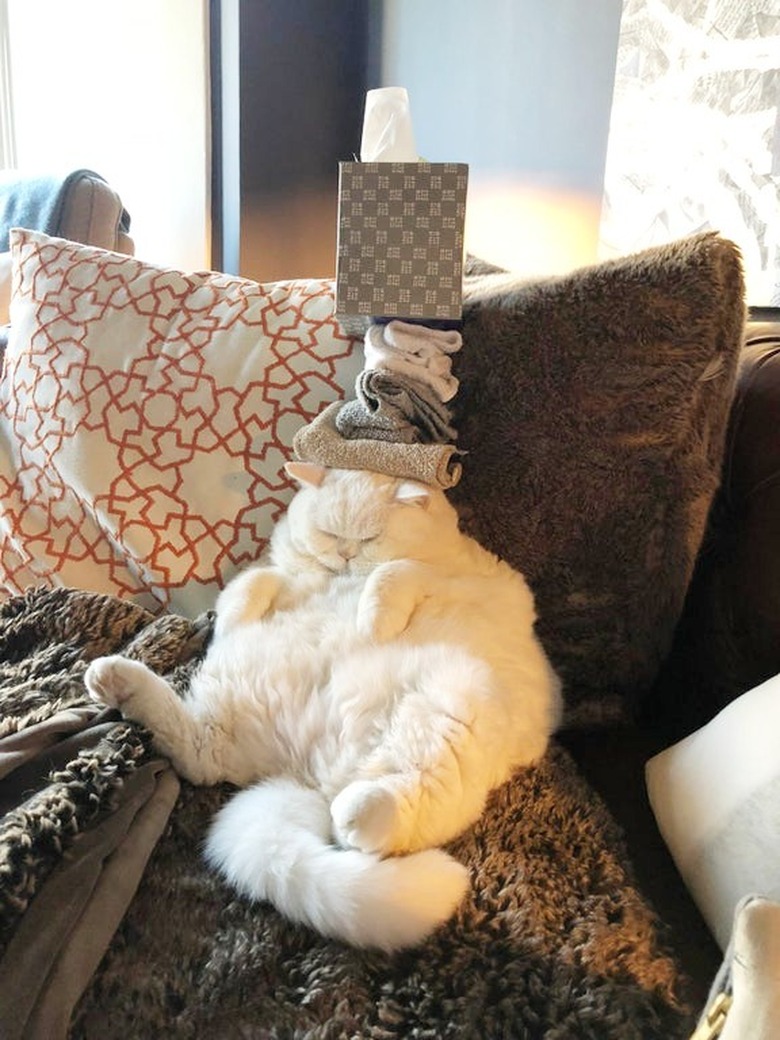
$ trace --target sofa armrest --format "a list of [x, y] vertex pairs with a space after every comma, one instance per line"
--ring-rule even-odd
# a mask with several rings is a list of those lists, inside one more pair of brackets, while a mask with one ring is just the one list
[[704, 724], [734, 698], [780, 672], [780, 553], [777, 546], [780, 515], [780, 322], [749, 322], [728, 429], [722, 484], [713, 505], [706, 534], [671, 653], [646, 708], [647, 721], [662, 727], [667, 737], [675, 740]]
[[134, 243], [129, 233], [129, 220], [119, 195], [106, 181], [88, 171], [82, 171], [70, 183], [64, 202], [57, 236], [78, 242], [132, 255], [134, 251]]

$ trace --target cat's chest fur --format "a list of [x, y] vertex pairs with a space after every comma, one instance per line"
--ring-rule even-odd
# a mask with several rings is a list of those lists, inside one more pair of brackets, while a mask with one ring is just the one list
[[[355, 755], [364, 752], [382, 731], [390, 712], [394, 695], [386, 676], [392, 659], [402, 653], [401, 649], [374, 644], [358, 626], [358, 607], [367, 576], [342, 574], [331, 578], [322, 588], [291, 605], [273, 611], [258, 622], [241, 626], [213, 642], [191, 692], [205, 711], [211, 711], [217, 703], [224, 726], [232, 731], [234, 764], [243, 761], [242, 783], [269, 772], [290, 772], [317, 784], [338, 787], [343, 772], [348, 775]], [[339, 762], [338, 779], [333, 778], [333, 762]]]
[[258, 701], [283, 701], [293, 696], [299, 708], [305, 699], [318, 696], [331, 673], [335, 662], [366, 642], [357, 625], [358, 606], [366, 581], [365, 576], [340, 575], [331, 579], [319, 589], [269, 612], [259, 621], [238, 627], [214, 641], [201, 672], [212, 672], [221, 676], [228, 672], [237, 676], [232, 688], [235, 695]]

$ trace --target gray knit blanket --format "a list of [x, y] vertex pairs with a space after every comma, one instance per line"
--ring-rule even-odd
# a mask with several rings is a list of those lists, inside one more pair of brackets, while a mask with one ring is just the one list
[[116, 650], [141, 659], [183, 688], [209, 637], [210, 618], [153, 617], [140, 608], [112, 598], [61, 589], [32, 591], [0, 607], [0, 958], [0, 1034], [5, 1038], [167, 1038], [276, 1038], [280, 1040], [498, 1038], [670, 1040], [687, 1036], [694, 1020], [684, 1002], [685, 980], [664, 945], [661, 926], [634, 883], [619, 830], [564, 750], [554, 744], [540, 765], [523, 771], [493, 794], [482, 820], [448, 848], [471, 870], [471, 893], [455, 917], [420, 948], [395, 955], [358, 951], [286, 922], [271, 907], [243, 902], [204, 867], [199, 847], [211, 816], [231, 793], [227, 785], [201, 789], [177, 781], [151, 748], [147, 733], [86, 700], [82, 674], [91, 657]]

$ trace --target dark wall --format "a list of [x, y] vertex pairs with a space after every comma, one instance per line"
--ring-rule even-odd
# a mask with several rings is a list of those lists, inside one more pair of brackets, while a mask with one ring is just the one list
[[332, 277], [335, 271], [338, 161], [351, 158], [359, 148], [366, 91], [378, 78], [382, 0], [210, 0], [213, 152], [212, 177], [212, 266], [261, 281], [299, 277]]
[[350, 158], [359, 147], [369, 59], [369, 4], [364, 0], [244, 0], [240, 3], [241, 161], [242, 188], [246, 193], [286, 191], [293, 187], [334, 183], [338, 160]]

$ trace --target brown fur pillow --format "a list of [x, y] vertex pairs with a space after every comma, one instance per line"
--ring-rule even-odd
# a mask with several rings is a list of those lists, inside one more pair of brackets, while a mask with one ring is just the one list
[[584, 721], [622, 707], [647, 691], [671, 642], [720, 473], [724, 436], [745, 320], [743, 275], [737, 246], [711, 232], [544, 281], [528, 283], [494, 271], [466, 277], [463, 349], [457, 358], [459, 446], [467, 452], [461, 484], [451, 493], [469, 533], [524, 572], [537, 596], [539, 634], [564, 680], [570, 721]]

